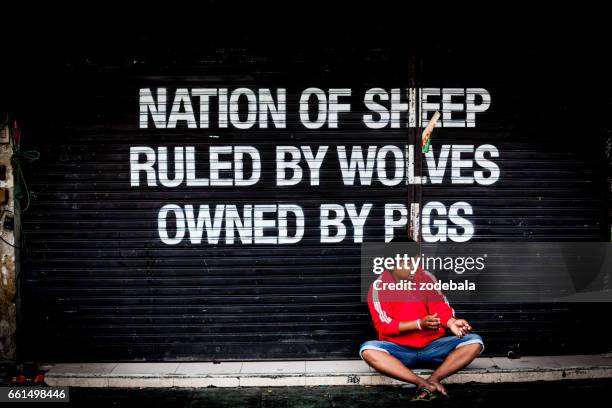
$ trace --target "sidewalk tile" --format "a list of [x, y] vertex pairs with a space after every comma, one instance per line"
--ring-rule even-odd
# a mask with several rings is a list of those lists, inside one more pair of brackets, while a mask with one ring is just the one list
[[467, 370], [474, 369], [482, 370], [483, 369], [493, 369], [494, 363], [493, 358], [481, 357], [476, 359], [467, 367], [466, 368]]
[[69, 379], [68, 385], [72, 387], [94, 387], [99, 388], [108, 387], [108, 383], [109, 379], [107, 378], [93, 377], [95, 378], [84, 378], [74, 377]]
[[557, 364], [564, 367], [577, 367], [592, 366], [590, 367], [599, 366], [612, 367], [612, 358], [608, 356], [598, 355], [566, 355], [568, 356], [547, 357], [553, 360]]
[[60, 364], [56, 365], [48, 371], [47, 375], [48, 374], [56, 375], [57, 374], [90, 374], [95, 376], [100, 375], [104, 375], [109, 373], [116, 367], [118, 363], [70, 363], [68, 364]]
[[306, 361], [306, 373], [331, 373], [338, 374], [342, 373], [357, 374], [361, 374], [370, 373], [369, 366], [361, 360], [340, 360], [338, 361]]
[[149, 378], [144, 377], [138, 378], [134, 378], [112, 377], [108, 379], [108, 387], [131, 388], [138, 388], [153, 387], [157, 388], [159, 387], [164, 388], [173, 386], [173, 378], [155, 378], [157, 377]]
[[177, 363], [120, 363], [112, 370], [112, 374], [133, 374], [156, 375], [161, 375], [174, 374], [179, 365], [178, 361]]
[[240, 373], [243, 374], [255, 373], [278, 374], [304, 374], [306, 370], [306, 366], [305, 361], [271, 361], [267, 362], [244, 362]]
[[224, 362], [217, 364], [209, 362], [204, 363], [180, 363], [174, 374], [183, 375], [209, 375], [216, 374], [234, 374], [238, 375], [241, 371], [243, 362]]

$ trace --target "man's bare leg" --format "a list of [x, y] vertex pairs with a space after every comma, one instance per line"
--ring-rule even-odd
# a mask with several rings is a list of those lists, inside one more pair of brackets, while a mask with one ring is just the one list
[[401, 381], [408, 382], [414, 384], [419, 388], [426, 387], [432, 391], [437, 388], [424, 379], [415, 374], [398, 359], [388, 353], [379, 350], [367, 349], [362, 352], [362, 357], [368, 364], [379, 372], [385, 375]]
[[481, 345], [477, 343], [475, 344], [470, 344], [457, 348], [450, 353], [443, 362], [431, 375], [427, 380], [431, 384], [435, 385], [436, 389], [443, 394], [447, 395], [445, 388], [440, 382], [442, 380], [458, 371], [471, 363], [480, 352], [481, 350]]

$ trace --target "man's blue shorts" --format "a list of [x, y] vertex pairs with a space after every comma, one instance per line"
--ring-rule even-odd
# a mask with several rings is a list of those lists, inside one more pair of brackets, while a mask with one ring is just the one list
[[374, 340], [363, 343], [360, 349], [359, 354], [361, 357], [364, 350], [370, 349], [379, 350], [390, 354], [398, 359], [406, 366], [410, 368], [413, 367], [425, 368], [440, 365], [448, 355], [457, 348], [470, 344], [477, 343], [481, 345], [481, 354], [484, 349], [484, 344], [482, 339], [478, 334], [470, 333], [461, 338], [453, 335], [439, 338], [422, 348], [415, 348], [399, 345], [391, 342]]

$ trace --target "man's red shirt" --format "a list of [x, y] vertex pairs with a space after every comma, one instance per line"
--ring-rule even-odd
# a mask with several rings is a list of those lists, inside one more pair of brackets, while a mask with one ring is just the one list
[[[384, 271], [378, 279], [380, 288], [376, 290], [373, 283], [370, 287], [368, 294], [368, 304], [375, 327], [379, 334], [379, 340], [392, 342], [398, 344], [416, 348], [423, 348], [433, 341], [445, 335], [445, 328], [449, 319], [454, 316], [454, 311], [450, 306], [442, 292], [433, 289], [425, 290], [420, 290], [422, 282], [433, 284], [437, 281], [435, 277], [422, 269], [417, 269], [411, 282], [414, 282], [414, 290], [399, 290], [383, 289], [381, 283], [397, 283], [389, 271]], [[411, 331], [403, 334], [399, 334], [399, 322], [404, 321], [413, 321], [437, 313], [443, 326], [436, 330], [421, 330]]]

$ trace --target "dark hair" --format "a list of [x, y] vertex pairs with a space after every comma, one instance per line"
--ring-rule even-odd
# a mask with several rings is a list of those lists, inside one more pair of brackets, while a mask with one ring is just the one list
[[398, 235], [400, 236], [396, 236], [389, 242], [392, 243], [416, 243], [410, 236], [406, 235]]

